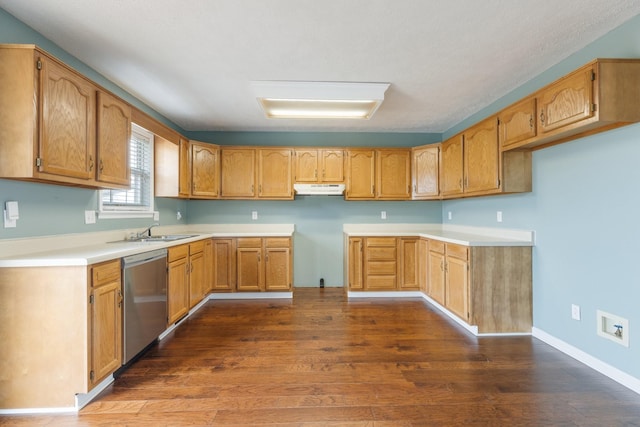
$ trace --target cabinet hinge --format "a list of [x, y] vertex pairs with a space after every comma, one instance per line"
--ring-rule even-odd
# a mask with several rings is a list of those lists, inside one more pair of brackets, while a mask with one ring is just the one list
[[92, 304], [94, 303], [94, 295], [90, 295], [89, 299], [89, 303]]
[[42, 68], [42, 62], [39, 58], [36, 63], [36, 68], [39, 70], [43, 69]]
[[42, 165], [42, 159], [39, 157], [37, 157], [35, 161], [35, 166], [37, 167], [41, 167]]
[[89, 376], [90, 380], [93, 381], [94, 381], [95, 377], [95, 374], [93, 370], [91, 370]]
[[595, 81], [596, 80], [596, 76], [595, 71], [592, 70], [591, 75], [591, 81]]

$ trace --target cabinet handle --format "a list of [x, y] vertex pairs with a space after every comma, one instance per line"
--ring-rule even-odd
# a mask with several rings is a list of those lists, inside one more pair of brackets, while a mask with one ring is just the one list
[[448, 272], [448, 263], [444, 263], [444, 271], [447, 272]]
[[541, 124], [544, 125], [545, 123], [545, 119], [544, 110], [541, 110], [540, 117]]
[[252, 183], [251, 189], [251, 193], [255, 192], [254, 191], [254, 186]]
[[122, 291], [120, 290], [118, 290], [118, 298], [119, 296], [118, 304], [118, 308], [121, 308], [123, 299]]
[[531, 114], [529, 124], [530, 124], [530, 128], [533, 129], [534, 125], [533, 121], [533, 117]]
[[267, 253], [265, 256], [265, 262], [269, 262], [268, 255]]
[[89, 171], [92, 171], [94, 166], [94, 162], [92, 157], [90, 154], [89, 159]]
[[441, 270], [442, 271], [444, 271], [444, 261], [441, 261], [441, 266], [440, 264]]
[[257, 262], [259, 263], [261, 260], [261, 258], [259, 254], [257, 256]]
[[102, 172], [104, 168], [103, 160], [101, 158], [100, 162], [99, 167], [100, 172]]
[[414, 184], [414, 192], [417, 192], [417, 186], [418, 185]]

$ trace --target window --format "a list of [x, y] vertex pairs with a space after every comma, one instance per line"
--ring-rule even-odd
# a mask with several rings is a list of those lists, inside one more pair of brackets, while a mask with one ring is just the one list
[[100, 190], [100, 218], [148, 217], [154, 215], [153, 196], [153, 134], [137, 125], [132, 124], [130, 144], [130, 154], [131, 184], [130, 189], [122, 189]]

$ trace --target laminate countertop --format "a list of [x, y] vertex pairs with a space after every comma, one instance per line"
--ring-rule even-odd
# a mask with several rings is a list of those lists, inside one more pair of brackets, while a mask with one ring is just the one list
[[213, 237], [291, 237], [295, 230], [294, 224], [201, 224], [199, 225], [169, 226], [159, 226], [152, 229], [153, 235], [185, 234], [194, 236], [172, 241], [135, 242], [125, 240], [127, 236], [143, 230], [134, 229], [89, 233], [58, 235], [42, 237], [0, 240], [0, 267], [84, 266], [153, 250], [175, 246]]
[[534, 231], [452, 225], [440, 224], [344, 224], [343, 231], [346, 237], [366, 237], [385, 236], [394, 237], [398, 236], [413, 237], [422, 237], [467, 246], [534, 246]]

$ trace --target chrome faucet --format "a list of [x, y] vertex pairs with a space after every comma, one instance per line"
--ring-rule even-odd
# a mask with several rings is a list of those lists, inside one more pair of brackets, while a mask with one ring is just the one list
[[154, 223], [141, 232], [137, 233], [136, 237], [139, 238], [145, 237], [145, 233], [147, 238], [151, 236], [151, 229], [156, 226], [159, 226], [159, 223]]

